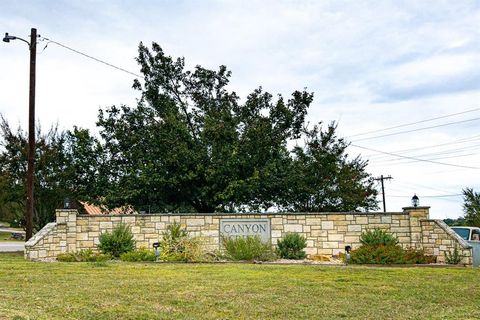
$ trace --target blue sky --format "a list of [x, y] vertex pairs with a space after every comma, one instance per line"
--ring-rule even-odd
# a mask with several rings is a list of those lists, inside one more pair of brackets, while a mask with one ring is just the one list
[[[137, 73], [139, 69], [134, 60], [139, 42], [157, 42], [172, 56], [184, 56], [188, 66], [200, 65], [211, 68], [224, 64], [233, 72], [231, 88], [244, 97], [259, 85], [273, 94], [280, 93], [287, 96], [296, 89], [306, 88], [315, 93], [315, 100], [310, 110], [309, 122], [339, 121], [339, 134], [348, 137], [360, 133], [471, 110], [459, 115], [384, 132], [389, 133], [455, 122], [459, 123], [409, 133], [358, 141], [354, 140], [381, 135], [377, 133], [349, 138], [358, 146], [413, 157], [462, 166], [480, 167], [478, 129], [480, 113], [480, 42], [480, 2], [476, 1], [144, 1], [15, 1], [3, 0], [0, 15], [0, 31], [27, 38], [31, 27], [36, 27], [41, 35]], [[134, 77], [90, 60], [52, 44], [42, 51], [47, 42], [40, 42], [37, 64], [37, 118], [44, 128], [57, 121], [64, 129], [76, 125], [93, 128], [99, 108], [115, 104], [134, 104], [138, 94], [130, 88]], [[416, 161], [403, 160], [352, 146], [349, 151], [353, 156], [359, 154], [370, 160], [369, 171], [375, 175], [392, 175], [394, 179], [386, 183], [388, 210], [397, 211], [408, 204], [413, 193], [417, 193], [422, 205], [430, 205], [433, 218], [456, 217], [462, 214], [462, 197], [429, 197], [460, 194], [462, 188], [469, 186], [479, 190], [480, 170]], [[19, 41], [0, 45], [1, 88], [0, 111], [13, 124], [26, 125], [28, 99], [28, 49]], [[425, 147], [446, 143], [450, 144], [421, 150]], [[419, 150], [401, 151], [414, 148]]]

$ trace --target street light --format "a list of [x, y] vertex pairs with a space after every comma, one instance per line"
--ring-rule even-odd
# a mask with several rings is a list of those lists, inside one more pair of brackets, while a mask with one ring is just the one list
[[35, 144], [35, 87], [36, 73], [35, 75], [36, 67], [36, 51], [37, 31], [35, 28], [31, 28], [30, 41], [14, 36], [5, 33], [4, 42], [8, 43], [12, 40], [19, 40], [28, 44], [30, 52], [30, 67], [29, 90], [29, 114], [28, 137], [28, 151], [27, 174], [27, 194], [26, 231], [26, 238], [27, 242], [32, 236], [33, 232], [33, 222], [34, 200], [33, 192], [34, 176], [34, 166]]

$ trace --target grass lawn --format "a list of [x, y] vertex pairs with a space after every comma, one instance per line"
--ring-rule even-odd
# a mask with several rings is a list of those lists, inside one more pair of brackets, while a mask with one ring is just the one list
[[0, 319], [246, 319], [320, 319], [337, 319], [341, 318], [364, 319], [480, 319], [480, 268], [385, 268], [288, 265], [218, 264], [194, 264], [110, 263], [102, 264], [80, 263], [44, 263], [24, 261], [22, 256], [17, 254], [0, 254]]
[[26, 242], [23, 240], [18, 240], [12, 239], [12, 233], [10, 232], [0, 232], [0, 241], [5, 242]]
[[0, 232], [0, 241], [10, 240], [11, 236], [11, 233], [9, 232]]

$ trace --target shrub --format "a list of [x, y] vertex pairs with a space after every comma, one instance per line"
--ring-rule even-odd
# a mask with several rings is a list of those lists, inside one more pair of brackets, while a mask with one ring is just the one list
[[424, 254], [426, 253], [422, 250], [418, 250], [411, 248], [407, 249], [404, 249], [404, 263], [409, 264], [428, 264], [435, 263], [436, 261], [436, 257], [434, 256]]
[[125, 261], [133, 262], [150, 261], [156, 261], [156, 259], [155, 252], [152, 250], [144, 248], [139, 249], [134, 251], [126, 252], [120, 255], [120, 260]]
[[278, 241], [277, 245], [278, 249], [277, 250], [278, 254], [281, 258], [288, 259], [303, 259], [307, 256], [303, 249], [307, 246], [306, 238], [296, 233], [288, 233], [282, 240]]
[[398, 245], [398, 239], [393, 235], [385, 231], [377, 229], [365, 232], [360, 236], [361, 247], [351, 252], [350, 263], [359, 264], [426, 264], [435, 262], [435, 257], [426, 255], [423, 250], [418, 250], [411, 248], [405, 249]]
[[160, 259], [166, 261], [181, 261], [188, 262], [201, 260], [203, 255], [200, 238], [189, 238], [186, 229], [176, 222], [167, 226], [167, 230], [162, 233], [162, 239], [160, 242]]
[[96, 253], [95, 251], [95, 253], [90, 249], [86, 250], [82, 250], [77, 252], [65, 253], [61, 254], [57, 256], [57, 260], [63, 262], [104, 262], [112, 259], [112, 256], [108, 254]]
[[226, 256], [228, 259], [237, 261], [240, 260], [248, 260], [269, 261], [275, 259], [275, 254], [273, 251], [270, 243], [262, 242], [259, 236], [248, 236], [246, 237], [223, 237], [222, 242], [223, 246], [226, 251]]
[[350, 263], [357, 264], [400, 264], [404, 263], [403, 258], [403, 248], [397, 245], [393, 245], [385, 246], [384, 245], [374, 246], [364, 245], [359, 248], [351, 252]]
[[455, 265], [460, 263], [462, 259], [462, 256], [459, 251], [457, 245], [455, 245], [453, 252], [451, 251], [446, 251], [445, 254], [445, 261], [447, 264], [451, 264]]
[[362, 234], [360, 238], [360, 242], [364, 245], [373, 246], [377, 246], [384, 245], [382, 246], [397, 245], [398, 243], [398, 239], [392, 234], [387, 232], [387, 231], [379, 229], [375, 228], [377, 229], [370, 230], [362, 233]]
[[100, 234], [98, 247], [101, 252], [110, 254], [113, 256], [118, 258], [122, 254], [128, 252], [133, 251], [135, 246], [135, 240], [133, 239], [133, 235], [129, 226], [123, 223], [121, 223], [113, 229], [112, 233], [106, 232]]

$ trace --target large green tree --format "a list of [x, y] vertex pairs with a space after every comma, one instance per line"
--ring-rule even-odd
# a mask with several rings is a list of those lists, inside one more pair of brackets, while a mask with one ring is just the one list
[[[158, 44], [154, 43], [150, 49], [140, 43], [138, 60], [144, 80], [135, 82], [133, 87], [142, 93], [137, 107], [113, 106], [100, 111], [98, 122], [105, 152], [108, 156], [108, 177], [105, 181], [109, 184], [103, 197], [110, 206], [131, 204], [142, 210], [157, 211], [195, 211], [200, 212], [279, 209], [292, 210], [327, 210], [332, 211], [370, 209], [376, 207], [375, 194], [371, 180], [365, 170], [366, 163], [358, 158], [348, 160], [345, 151], [347, 143], [335, 137], [333, 124], [323, 133], [317, 126], [311, 131], [306, 129], [305, 117], [314, 95], [306, 91], [294, 91], [288, 100], [281, 96], [274, 97], [260, 88], [255, 90], [241, 103], [239, 97], [227, 88], [231, 74], [224, 65], [213, 71], [197, 65], [193, 71], [186, 70], [184, 58], [174, 59], [166, 55]], [[289, 150], [288, 143], [306, 137], [306, 146]]]
[[465, 215], [464, 217], [467, 225], [472, 226], [480, 227], [480, 193], [476, 192], [471, 188], [467, 188], [463, 190], [464, 202], [463, 206]]
[[[44, 133], [37, 125], [36, 140], [34, 188], [34, 214], [33, 219], [34, 227], [37, 231], [47, 223], [54, 220], [55, 209], [63, 207], [64, 198], [69, 198], [73, 201], [81, 199], [87, 199], [92, 201], [98, 199], [97, 190], [103, 185], [101, 179], [104, 175], [100, 173], [102, 155], [98, 142], [90, 136], [88, 130], [75, 128], [71, 131], [59, 131], [56, 125]], [[27, 151], [28, 145], [26, 132], [20, 129], [13, 130], [4, 118], [0, 116], [0, 190], [0, 219], [21, 225], [25, 224], [26, 200], [26, 183]]]
[[[66, 136], [64, 132], [60, 132], [56, 127], [52, 127], [49, 131], [44, 134], [37, 128], [36, 136], [34, 191], [34, 214], [33, 219], [35, 229], [39, 229], [46, 223], [52, 221], [54, 214], [54, 209], [60, 207], [63, 202], [63, 198], [67, 196], [65, 189], [66, 168], [68, 160], [65, 156], [64, 149]], [[12, 130], [6, 120], [1, 116], [0, 129], [0, 143], [2, 147], [0, 151], [0, 182], [2, 186], [2, 197], [0, 197], [3, 218], [11, 221], [16, 220], [21, 224], [25, 222], [24, 214], [26, 210], [26, 193], [27, 135], [22, 129]]]

